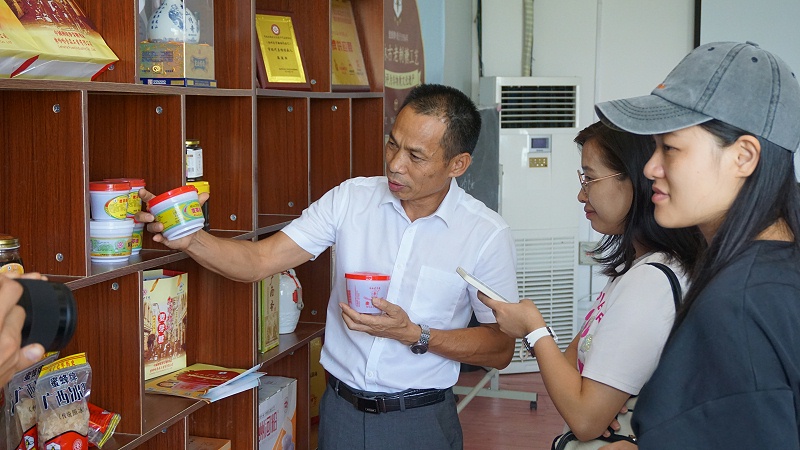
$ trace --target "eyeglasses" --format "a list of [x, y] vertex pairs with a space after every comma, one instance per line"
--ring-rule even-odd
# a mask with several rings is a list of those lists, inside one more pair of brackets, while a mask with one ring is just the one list
[[588, 189], [590, 184], [599, 181], [618, 176], [623, 174], [622, 172], [609, 175], [587, 181], [584, 173], [577, 169], [578, 179], [579, 177], [579, 182], [584, 193], [588, 197], [589, 194]]

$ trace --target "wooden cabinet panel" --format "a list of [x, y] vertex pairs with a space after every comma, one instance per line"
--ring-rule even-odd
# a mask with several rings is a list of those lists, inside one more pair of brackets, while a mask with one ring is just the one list
[[130, 39], [138, 34], [138, 14], [137, 1], [115, 1], [75, 0], [92, 21], [100, 34], [119, 60], [113, 65], [113, 69], [107, 70], [98, 77], [97, 81], [128, 83], [133, 83], [138, 72], [137, 55], [138, 39]]
[[21, 244], [20, 251], [26, 270], [59, 275], [87, 276], [88, 272], [88, 184], [83, 171], [85, 159], [83, 139], [84, 94], [79, 91], [1, 91], [0, 106], [4, 112], [0, 127], [0, 198], [4, 198], [4, 207], [0, 208], [0, 232], [17, 237]]
[[350, 146], [351, 132], [350, 100], [338, 98], [330, 99], [319, 99], [313, 98], [311, 102], [310, 127], [310, 186], [311, 202], [316, 201], [326, 192], [351, 176], [350, 159], [351, 150]]
[[259, 137], [257, 145], [258, 171], [256, 177], [259, 201], [258, 210], [259, 214], [272, 214], [299, 215], [309, 204], [309, 184], [308, 180], [309, 166], [309, 118], [308, 98], [259, 98], [257, 102], [257, 112], [258, 122], [257, 133]]
[[145, 450], [180, 449], [185, 448], [188, 441], [188, 434], [187, 430], [186, 419], [182, 419], [174, 424], [162, 430], [153, 437], [138, 448]]
[[384, 138], [382, 130], [383, 114], [383, 102], [381, 98], [369, 98], [365, 99], [352, 99], [352, 177], [367, 176], [377, 176], [384, 175]]
[[249, 96], [245, 97], [223, 97], [187, 96], [185, 108], [185, 126], [187, 139], [198, 139], [203, 150], [204, 170], [203, 180], [208, 181], [211, 191], [209, 202], [209, 211], [211, 229], [251, 231], [255, 228], [254, 193], [253, 121], [253, 98]]

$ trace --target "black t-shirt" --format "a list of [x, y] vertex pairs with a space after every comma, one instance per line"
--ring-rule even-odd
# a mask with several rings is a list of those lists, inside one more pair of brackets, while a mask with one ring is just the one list
[[719, 273], [696, 299], [685, 320], [665, 347], [656, 371], [641, 391], [633, 419], [641, 450], [656, 449], [800, 449], [800, 255], [789, 242], [757, 241], [733, 263]]

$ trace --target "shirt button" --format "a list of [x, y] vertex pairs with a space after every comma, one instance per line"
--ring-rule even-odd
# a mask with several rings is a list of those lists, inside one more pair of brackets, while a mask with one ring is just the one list
[[374, 377], [374, 373], [373, 371], [369, 371], [368, 373], [367, 371], [367, 375], [369, 378], [373, 378]]

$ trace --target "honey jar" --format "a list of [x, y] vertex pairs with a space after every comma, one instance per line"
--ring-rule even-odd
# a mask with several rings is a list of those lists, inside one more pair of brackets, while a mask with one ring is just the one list
[[12, 273], [23, 274], [24, 270], [22, 260], [19, 253], [20, 244], [18, 239], [9, 235], [0, 234], [0, 273]]

